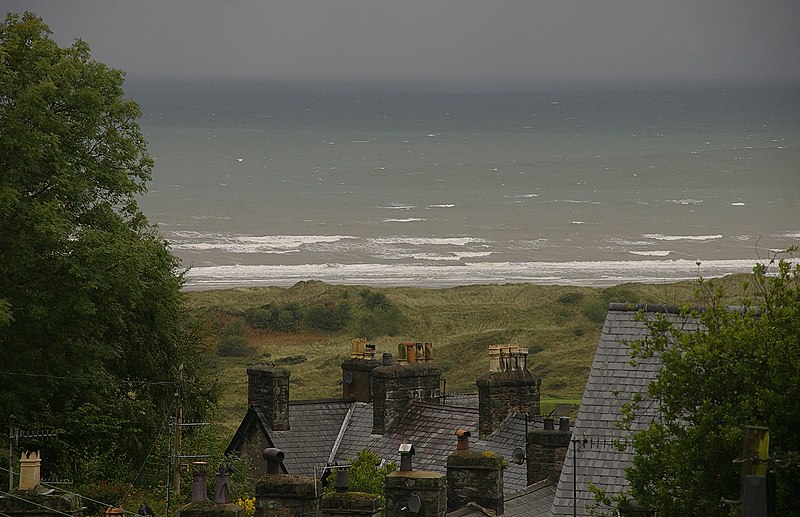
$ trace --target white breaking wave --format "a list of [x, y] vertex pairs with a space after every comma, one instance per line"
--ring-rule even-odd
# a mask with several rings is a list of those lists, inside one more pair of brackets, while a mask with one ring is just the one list
[[390, 219], [385, 219], [381, 221], [384, 222], [395, 222], [399, 223], [416, 222], [424, 221], [427, 219], [419, 218], [404, 218], [400, 219], [392, 218], [388, 218]]
[[457, 206], [454, 204], [432, 204], [427, 206], [428, 209], [433, 208], [451, 208]]
[[703, 241], [721, 239], [722, 234], [708, 235], [679, 236], [656, 234], [645, 234], [641, 237], [662, 241], [678, 241], [682, 240], [693, 241]]
[[678, 199], [668, 200], [667, 202], [675, 204], [686, 205], [698, 205], [703, 203], [703, 200], [697, 199], [687, 198], [689, 199]]
[[443, 245], [464, 246], [471, 243], [482, 243], [486, 242], [484, 239], [469, 237], [435, 238], [431, 237], [412, 237], [398, 236], [396, 237], [388, 237], [371, 239], [374, 243], [382, 245], [405, 244], [409, 244], [417, 246], [432, 245]]
[[672, 252], [668, 250], [660, 250], [644, 251], [628, 250], [628, 253], [641, 256], [651, 256], [664, 257], [669, 255]]
[[552, 262], [460, 262], [456, 265], [408, 264], [312, 264], [290, 265], [244, 265], [193, 267], [187, 274], [187, 288], [196, 289], [238, 286], [271, 285], [287, 286], [303, 280], [318, 280], [334, 284], [437, 287], [494, 283], [518, 283], [523, 282], [543, 284], [605, 286], [631, 282], [666, 282], [695, 279], [699, 275], [707, 278], [752, 271], [754, 260], [702, 260], [699, 267], [694, 260], [672, 260], [584, 261]]
[[178, 250], [219, 250], [237, 254], [260, 253], [282, 254], [297, 252], [303, 246], [326, 243], [333, 243], [348, 239], [356, 239], [352, 236], [330, 235], [304, 235], [300, 236], [282, 235], [262, 236], [210, 233], [184, 231], [171, 232], [171, 248]]
[[414, 205], [398, 204], [391, 204], [393, 205], [385, 206], [379, 206], [378, 208], [384, 209], [395, 210], [411, 210], [415, 208], [418, 208]]
[[410, 257], [419, 260], [442, 261], [458, 261], [462, 259], [485, 257], [492, 255], [492, 252], [454, 252], [452, 253], [443, 254], [429, 253], [419, 253], [410, 255]]

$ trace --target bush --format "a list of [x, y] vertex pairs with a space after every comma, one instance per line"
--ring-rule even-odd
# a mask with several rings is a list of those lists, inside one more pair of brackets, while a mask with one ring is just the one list
[[260, 307], [248, 309], [245, 313], [245, 320], [251, 327], [278, 332], [294, 332], [298, 329], [303, 319], [303, 313], [299, 306], [295, 303], [288, 303], [281, 305], [276, 305], [268, 304]]
[[224, 326], [218, 344], [218, 355], [222, 357], [244, 357], [252, 354], [252, 350], [247, 339], [244, 334], [245, 322], [239, 319], [235, 319]]
[[349, 324], [352, 318], [352, 312], [350, 304], [344, 300], [336, 304], [330, 303], [315, 306], [310, 309], [307, 315], [307, 322], [310, 327], [316, 330], [329, 331], [341, 330]]

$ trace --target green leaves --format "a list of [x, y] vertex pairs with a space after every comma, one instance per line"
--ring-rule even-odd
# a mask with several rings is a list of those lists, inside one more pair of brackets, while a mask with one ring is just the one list
[[[203, 386], [206, 375], [194, 349], [201, 337], [184, 319], [179, 264], [139, 210], [135, 198], [145, 190], [153, 165], [137, 122], [139, 106], [123, 97], [123, 73], [93, 60], [85, 41], [62, 49], [50, 37], [50, 30], [35, 14], [9, 14], [0, 26], [0, 273], [0, 352], [4, 358], [0, 415], [15, 413], [25, 422], [64, 428], [64, 447], [53, 452], [51, 464], [62, 465], [81, 476], [95, 476], [88, 462], [101, 446], [118, 463], [132, 466], [140, 462], [167, 417], [174, 387], [161, 383], [175, 381], [177, 364], [186, 363], [188, 407], [200, 416], [214, 399], [213, 392]], [[72, 465], [76, 458], [85, 458], [84, 467]], [[112, 471], [123, 477], [128, 470], [119, 468]]]
[[[660, 419], [634, 436], [635, 457], [627, 473], [633, 497], [650, 508], [666, 515], [692, 514], [729, 515], [730, 508], [719, 503], [722, 498], [737, 499], [739, 492], [739, 466], [732, 462], [740, 455], [742, 426], [747, 425], [767, 426], [770, 430], [772, 450], [793, 451], [800, 442], [800, 404], [800, 300], [800, 270], [795, 262], [777, 259], [754, 267], [752, 282], [744, 286], [741, 307], [728, 308], [721, 302], [726, 293], [707, 280], [699, 282], [698, 301], [705, 309], [691, 314], [701, 322], [702, 331], [685, 332], [663, 317], [647, 320], [650, 337], [632, 345], [635, 358], [660, 354], [664, 365], [662, 373], [649, 387], [647, 396], [660, 402]], [[778, 470], [778, 515], [799, 515], [787, 494], [800, 493], [800, 472], [796, 469]], [[629, 405], [629, 414], [636, 406]]]

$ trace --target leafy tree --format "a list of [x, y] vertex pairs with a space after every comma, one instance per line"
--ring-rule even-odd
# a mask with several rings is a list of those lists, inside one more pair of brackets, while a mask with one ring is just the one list
[[95, 476], [94, 466], [110, 460], [103, 476], [132, 478], [165, 422], [170, 409], [179, 364], [183, 363], [188, 412], [205, 410], [214, 393], [203, 387], [201, 359], [195, 350], [202, 337], [197, 327], [187, 320], [180, 290], [183, 281], [178, 262], [136, 205], [136, 198], [145, 191], [153, 163], [146, 151], [146, 143], [136, 121], [140, 113], [137, 104], [123, 97], [123, 73], [92, 59], [87, 44], [79, 40], [65, 49], [52, 40], [49, 28], [33, 13], [9, 14], [0, 25], [0, 287], [0, 354], [3, 358], [0, 417], [15, 413], [22, 426], [38, 424], [61, 427], [61, 443], [44, 465], [78, 480]]
[[[373, 452], [367, 449], [363, 449], [357, 453], [356, 457], [351, 462], [351, 466], [348, 472], [349, 491], [380, 495], [384, 494], [385, 477], [396, 470], [397, 466], [396, 462], [382, 462], [380, 458]], [[326, 488], [327, 491], [333, 491], [334, 488], [333, 483], [336, 476], [329, 476]]]
[[[800, 440], [800, 265], [782, 260], [768, 264], [755, 266], [752, 284], [745, 285], [739, 310], [729, 310], [721, 301], [725, 293], [711, 282], [701, 280], [699, 294], [705, 310], [689, 312], [704, 326], [704, 331], [685, 333], [662, 317], [649, 322], [650, 337], [634, 345], [635, 356], [661, 355], [665, 367], [644, 395], [660, 404], [660, 417], [643, 430], [634, 434], [634, 464], [627, 472], [633, 498], [661, 515], [729, 515], [732, 509], [721, 503], [721, 498], [738, 499], [740, 465], [733, 463], [741, 454], [742, 429], [745, 424], [769, 427], [771, 451], [797, 452]], [[777, 515], [800, 515], [795, 499], [800, 492], [800, 468], [795, 462], [787, 467], [777, 468]]]

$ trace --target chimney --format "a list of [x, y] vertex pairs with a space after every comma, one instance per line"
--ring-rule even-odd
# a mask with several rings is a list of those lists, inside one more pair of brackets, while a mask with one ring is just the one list
[[[540, 389], [541, 379], [530, 372], [527, 367], [527, 349], [509, 345], [489, 346], [490, 371], [476, 381], [479, 397], [479, 437], [484, 439], [500, 426], [505, 419], [515, 412], [540, 415]], [[498, 365], [500, 370], [492, 371]]]
[[358, 338], [351, 341], [351, 357], [342, 362], [342, 398], [353, 398], [360, 402], [369, 402], [373, 401], [372, 386], [372, 380], [371, 371], [382, 363], [374, 359], [375, 353], [375, 345], [367, 343], [365, 338]]
[[348, 472], [349, 466], [337, 466], [334, 485], [335, 492], [324, 494], [321, 503], [321, 517], [382, 517], [381, 495], [353, 492], [348, 492]]
[[192, 487], [191, 502], [196, 503], [201, 503], [208, 500], [207, 493], [207, 475], [205, 469], [206, 462], [193, 462], [195, 469], [192, 475]]
[[526, 450], [527, 466], [527, 484], [529, 485], [543, 480], [558, 481], [568, 449], [571, 437], [569, 418], [561, 417], [557, 430], [550, 419], [550, 425], [543, 429], [532, 430], [528, 433]]
[[371, 373], [373, 402], [373, 434], [384, 434], [397, 420], [405, 411], [412, 400], [429, 401], [438, 401], [441, 372], [441, 368], [434, 366], [427, 362], [418, 362], [406, 364], [395, 364], [375, 367]]
[[456, 450], [469, 450], [469, 438], [472, 434], [466, 430], [460, 429], [455, 432], [457, 439], [457, 445]]
[[217, 503], [227, 504], [231, 503], [230, 486], [230, 474], [232, 471], [230, 466], [225, 466], [221, 465], [219, 470], [216, 474], [215, 481], [214, 502]]
[[447, 511], [452, 512], [473, 503], [492, 512], [499, 517], [504, 514], [503, 479], [503, 468], [504, 461], [502, 457], [490, 451], [474, 451], [468, 449], [468, 442], [463, 449], [469, 435], [468, 431], [459, 430], [455, 432], [458, 439], [456, 450], [449, 455], [447, 461]]
[[39, 451], [30, 452], [26, 451], [21, 454], [19, 472], [19, 490], [32, 490], [40, 484], [41, 459]]
[[289, 475], [280, 473], [280, 463], [284, 458], [284, 453], [278, 449], [272, 448], [266, 448], [263, 454], [268, 463], [268, 473], [258, 480], [255, 487], [256, 513], [260, 517], [319, 517], [321, 494], [321, 488], [315, 478], [297, 475]]
[[248, 380], [248, 401], [249, 405], [260, 409], [267, 419], [267, 425], [274, 431], [290, 430], [289, 413], [289, 382], [290, 372], [286, 369], [265, 365], [259, 365], [247, 368]]
[[444, 517], [447, 510], [447, 487], [446, 478], [443, 474], [431, 472], [413, 470], [411, 466], [411, 457], [414, 453], [413, 444], [402, 444], [399, 449], [401, 457], [401, 468], [385, 477], [385, 493], [386, 509], [385, 516], [390, 517]]

